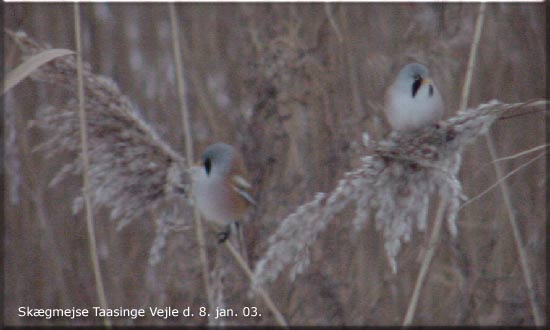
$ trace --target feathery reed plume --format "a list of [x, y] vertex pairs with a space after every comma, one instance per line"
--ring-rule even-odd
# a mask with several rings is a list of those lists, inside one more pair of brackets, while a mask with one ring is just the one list
[[[120, 92], [116, 84], [108, 78], [92, 74], [89, 65], [85, 64], [83, 70], [83, 77], [85, 84], [85, 107], [87, 114], [87, 126], [89, 145], [90, 171], [90, 193], [94, 207], [106, 207], [111, 210], [110, 215], [112, 219], [121, 219], [117, 228], [121, 228], [132, 220], [147, 215], [148, 207], [154, 208], [164, 201], [170, 201], [175, 192], [185, 191], [189, 182], [183, 157], [174, 151], [158, 137], [155, 131], [141, 119], [129, 99]], [[40, 112], [36, 120], [30, 124], [43, 129], [50, 134], [48, 139], [34, 149], [44, 152], [49, 159], [63, 152], [72, 152], [80, 155], [78, 115], [76, 111], [78, 104], [74, 98], [62, 107], [49, 107]], [[75, 93], [76, 81], [76, 64], [73, 56], [65, 56], [49, 62], [38, 68], [31, 76], [34, 79], [59, 85]], [[49, 48], [35, 42], [24, 33], [7, 32], [25, 56], [31, 56]], [[63, 166], [49, 184], [56, 185], [70, 174], [79, 174], [83, 169], [79, 158]], [[74, 199], [73, 209], [75, 213], [81, 210], [83, 203], [82, 196]]]
[[402, 244], [410, 239], [414, 224], [421, 231], [425, 230], [430, 197], [434, 193], [447, 200], [446, 210], [447, 226], [450, 233], [456, 236], [457, 230], [455, 222], [460, 203], [464, 198], [461, 192], [461, 184], [457, 177], [463, 148], [485, 132], [498, 117], [513, 110], [529, 106], [543, 106], [546, 101], [532, 101], [524, 103], [508, 104], [493, 101], [469, 110], [460, 112], [437, 127], [428, 127], [412, 134], [394, 133], [388, 138], [379, 142], [370, 142], [366, 134], [363, 141], [370, 153], [361, 159], [361, 165], [356, 169], [346, 173], [331, 193], [318, 193], [313, 200], [301, 206], [293, 213], [283, 220], [277, 230], [269, 239], [269, 248], [263, 257], [258, 261], [253, 278], [254, 285], [262, 285], [267, 282], [274, 281], [286, 266], [291, 265], [290, 278], [304, 271], [309, 262], [309, 248], [334, 216], [350, 204], [355, 203], [355, 216], [352, 222], [356, 231], [362, 228], [369, 219], [373, 219], [377, 229], [383, 231], [386, 253], [393, 272], [397, 271], [396, 257]]
[[[155, 235], [149, 251], [149, 256], [148, 263], [152, 268], [162, 261], [163, 254], [167, 244], [169, 235], [177, 232], [188, 231], [190, 236], [192, 227], [191, 221], [183, 221], [180, 219], [192, 219], [192, 211], [185, 203], [181, 203], [181, 199], [180, 196], [174, 195], [163, 200], [162, 204], [159, 203], [155, 213], [149, 217], [155, 221]], [[192, 260], [188, 260], [186, 264], [190, 264]], [[195, 243], [192, 241], [191, 246]]]

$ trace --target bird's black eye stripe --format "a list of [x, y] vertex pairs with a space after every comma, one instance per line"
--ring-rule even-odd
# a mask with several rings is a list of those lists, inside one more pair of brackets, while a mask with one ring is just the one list
[[429, 85], [429, 95], [430, 97], [433, 96], [433, 86], [431, 85]]
[[416, 79], [416, 76], [412, 86], [412, 97], [414, 98], [419, 89], [421, 85], [421, 79]]
[[205, 170], [208, 176], [210, 174], [211, 168], [211, 159], [209, 158], [205, 158], [204, 162], [203, 162]]

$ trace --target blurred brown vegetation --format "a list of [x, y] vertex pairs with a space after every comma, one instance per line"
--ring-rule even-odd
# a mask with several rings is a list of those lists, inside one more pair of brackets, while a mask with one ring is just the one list
[[[402, 65], [413, 60], [427, 64], [444, 97], [448, 116], [457, 110], [478, 8], [476, 4], [223, 4], [177, 4], [182, 42], [187, 104], [190, 110], [196, 158], [204, 147], [218, 140], [233, 144], [244, 153], [258, 203], [244, 227], [252, 266], [267, 248], [267, 238], [277, 228], [278, 222], [320, 191], [330, 191], [343, 173], [353, 168], [361, 154], [361, 134], [366, 130], [373, 139], [380, 139], [389, 131], [380, 108], [384, 89]], [[47, 187], [55, 172], [75, 154], [48, 160], [30, 150], [45, 138], [44, 132], [26, 128], [40, 108], [63, 103], [71, 95], [61, 89], [27, 80], [5, 96], [5, 264], [4, 321], [9, 324], [99, 324], [100, 319], [56, 320], [20, 319], [16, 313], [19, 306], [48, 308], [98, 306], [83, 214], [71, 214], [72, 201], [80, 189], [81, 177], [74, 177], [53, 188]], [[394, 325], [402, 323], [430, 232], [418, 232], [401, 248], [397, 274], [392, 274], [383, 249], [383, 238], [371, 223], [354, 238], [339, 225], [351, 216], [342, 211], [311, 249], [312, 265], [293, 282], [283, 275], [268, 290], [290, 324]], [[415, 323], [432, 325], [465, 324], [529, 325], [534, 323], [511, 231], [500, 191], [495, 189], [459, 212], [457, 239], [444, 232], [419, 300]], [[167, 4], [104, 4], [81, 5], [85, 61], [90, 63], [93, 71], [111, 77], [165, 141], [184, 155], [168, 10]], [[95, 213], [98, 249], [110, 307], [174, 306], [178, 308], [208, 306], [197, 266], [198, 253], [194, 242], [186, 241], [191, 232], [170, 231], [161, 262], [152, 267], [147, 261], [157, 228], [153, 219], [139, 219], [118, 231], [107, 210]], [[544, 4], [490, 4], [487, 9], [469, 105], [476, 105], [496, 98], [506, 103], [545, 97], [546, 71]], [[545, 164], [541, 159], [506, 180], [512, 189], [512, 203], [527, 250], [539, 307], [545, 306]], [[4, 10], [6, 28], [25, 31], [33, 38], [57, 48], [75, 49], [71, 4], [7, 4]], [[544, 114], [540, 112], [496, 122], [491, 131], [500, 157], [510, 155], [544, 144]], [[466, 150], [460, 175], [466, 196], [473, 197], [497, 181], [485, 143], [483, 138]], [[275, 324], [260, 299], [247, 297], [248, 283], [237, 267], [224, 278], [226, 307], [257, 306], [263, 314], [262, 318], [226, 320], [227, 324]], [[164, 321], [159, 319], [115, 320], [115, 324], [199, 324], [207, 320], [195, 318]], [[15, 46], [5, 39], [5, 67], [10, 70], [21, 60]], [[506, 173], [526, 162], [529, 156], [500, 162]], [[218, 252], [213, 233], [207, 233], [211, 257]], [[230, 257], [218, 253], [217, 260]]]

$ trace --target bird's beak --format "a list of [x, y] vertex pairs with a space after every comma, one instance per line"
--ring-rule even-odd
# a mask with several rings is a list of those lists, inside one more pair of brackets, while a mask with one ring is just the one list
[[432, 80], [429, 78], [424, 78], [423, 80], [422, 78], [421, 84], [424, 85], [428, 85], [432, 83]]

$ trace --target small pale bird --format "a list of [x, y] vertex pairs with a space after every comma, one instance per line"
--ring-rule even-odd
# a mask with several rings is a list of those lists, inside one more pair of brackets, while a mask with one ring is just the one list
[[394, 82], [388, 88], [385, 95], [385, 114], [387, 119], [393, 130], [400, 131], [412, 131], [433, 124], [437, 124], [442, 117], [444, 110], [443, 100], [437, 88], [429, 76], [429, 72], [426, 66], [418, 63], [409, 63], [401, 69]]
[[206, 220], [226, 228], [218, 234], [220, 242], [224, 242], [229, 236], [231, 226], [232, 222], [237, 224], [249, 207], [255, 203], [249, 192], [251, 185], [245, 178], [245, 170], [242, 158], [235, 148], [225, 143], [217, 143], [208, 146], [202, 154], [202, 166], [193, 168], [192, 175], [194, 181], [193, 186], [196, 203], [199, 210]]

